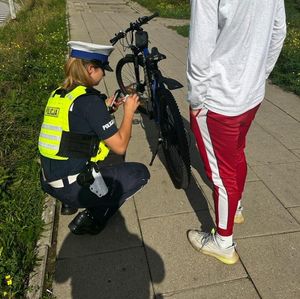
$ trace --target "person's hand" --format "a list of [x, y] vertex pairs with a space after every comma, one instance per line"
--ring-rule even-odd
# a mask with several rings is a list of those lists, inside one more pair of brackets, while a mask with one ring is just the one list
[[107, 107], [110, 107], [114, 98], [114, 96], [110, 96], [112, 97], [107, 98], [105, 101]]
[[136, 110], [140, 103], [139, 100], [139, 96], [137, 94], [133, 94], [131, 95], [127, 95], [126, 97], [122, 98], [121, 99], [122, 102], [124, 102], [124, 109], [125, 113], [128, 112], [132, 113], [133, 114]]
[[195, 116], [197, 116], [199, 113], [201, 109], [194, 109], [196, 110], [192, 109], [190, 110], [192, 115]]
[[123, 104], [124, 102], [124, 98], [117, 98], [114, 102], [114, 96], [111, 97], [105, 100], [106, 104], [106, 106], [110, 108], [109, 109], [110, 113], [113, 113], [117, 111], [119, 106]]

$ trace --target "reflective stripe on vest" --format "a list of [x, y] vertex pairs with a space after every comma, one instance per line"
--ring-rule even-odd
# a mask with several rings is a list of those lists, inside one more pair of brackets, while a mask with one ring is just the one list
[[[64, 157], [57, 155], [59, 151], [62, 135], [62, 131], [69, 132], [69, 112], [70, 108], [76, 99], [80, 96], [86, 94], [86, 87], [82, 86], [78, 86], [63, 97], [55, 92], [58, 90], [53, 91], [49, 99], [45, 109], [44, 118], [39, 137], [39, 150], [42, 155], [49, 158], [57, 160], [66, 160], [70, 157]], [[100, 160], [104, 160], [108, 154], [109, 150], [103, 141], [100, 141], [99, 146], [98, 152], [95, 156], [91, 158], [91, 161], [96, 162]]]

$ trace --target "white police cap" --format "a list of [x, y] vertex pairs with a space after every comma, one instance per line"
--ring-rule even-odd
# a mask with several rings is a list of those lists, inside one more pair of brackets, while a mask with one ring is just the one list
[[68, 44], [70, 46], [71, 50], [70, 56], [73, 57], [91, 61], [96, 62], [97, 65], [102, 68], [109, 71], [113, 71], [111, 67], [109, 65], [108, 58], [111, 53], [114, 49], [114, 47], [112, 46], [101, 45], [92, 43], [77, 41], [69, 41]]

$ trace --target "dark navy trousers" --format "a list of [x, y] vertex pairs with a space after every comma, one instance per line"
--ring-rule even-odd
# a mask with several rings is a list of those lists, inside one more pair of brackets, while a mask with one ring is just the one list
[[64, 179], [64, 187], [60, 188], [54, 188], [41, 178], [42, 187], [44, 191], [63, 203], [75, 208], [87, 208], [92, 215], [94, 219], [100, 223], [109, 218], [115, 213], [124, 202], [142, 188], [147, 183], [150, 178], [150, 174], [146, 166], [143, 164], [135, 162], [123, 162], [118, 164], [108, 165], [100, 167], [101, 174], [108, 188], [108, 193], [104, 196], [100, 198], [92, 192], [90, 190], [88, 186], [82, 186], [77, 183], [77, 181], [69, 185]]

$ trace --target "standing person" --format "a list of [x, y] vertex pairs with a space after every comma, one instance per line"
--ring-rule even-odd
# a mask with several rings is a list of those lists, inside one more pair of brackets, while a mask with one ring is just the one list
[[42, 169], [41, 182], [43, 190], [71, 208], [86, 208], [76, 216], [69, 225], [70, 231], [75, 234], [97, 234], [103, 229], [109, 219], [125, 201], [144, 186], [150, 178], [149, 171], [143, 164], [137, 163], [123, 162], [116, 165], [104, 165], [103, 161], [111, 150], [117, 154], [121, 155], [125, 153], [131, 136], [132, 124], [134, 113], [139, 104], [139, 97], [135, 94], [119, 99], [114, 108], [124, 103], [124, 114], [119, 130], [116, 125], [108, 110], [108, 106], [112, 106], [113, 97], [109, 99], [94, 88], [105, 77], [105, 71], [112, 71], [108, 61], [108, 57], [114, 48], [90, 43], [70, 41], [71, 53], [65, 67], [66, 78], [62, 86], [53, 91], [46, 106], [39, 138], [39, 147]]
[[206, 173], [213, 184], [213, 192], [216, 222], [216, 232], [207, 233], [196, 230], [188, 230], [188, 239], [193, 247], [200, 252], [214, 257], [227, 264], [235, 264], [239, 258], [235, 250], [235, 244], [233, 240], [233, 230], [234, 222], [239, 223], [243, 222], [241, 199], [245, 183], [247, 168], [244, 150], [247, 132], [264, 97], [266, 80], [274, 67], [281, 50], [286, 34], [286, 26], [284, 0], [253, 0], [249, 1], [227, 0], [191, 0], [191, 15], [187, 72], [188, 86], [188, 101], [190, 105], [190, 119], [191, 127], [196, 139], [198, 148], [204, 164]]

